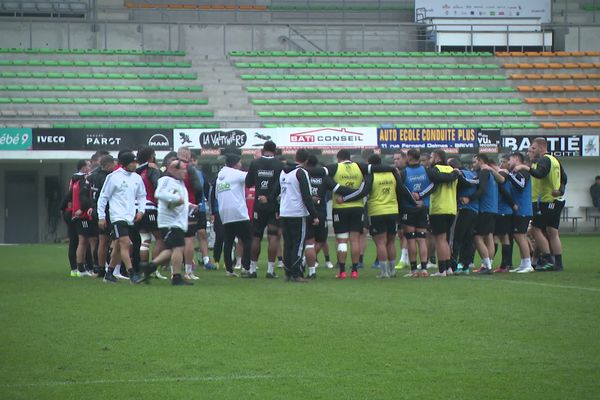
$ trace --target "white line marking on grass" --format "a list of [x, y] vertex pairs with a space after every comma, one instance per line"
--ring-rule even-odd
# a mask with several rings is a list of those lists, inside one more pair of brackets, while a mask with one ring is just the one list
[[581, 286], [563, 285], [543, 283], [540, 282], [522, 281], [506, 279], [488, 279], [482, 278], [470, 277], [467, 279], [474, 280], [494, 282], [504, 282], [509, 283], [529, 285], [545, 287], [565, 289], [570, 289], [595, 292], [600, 292], [600, 288], [585, 287]]
[[166, 377], [146, 378], [136, 379], [114, 380], [108, 379], [104, 380], [56, 381], [29, 383], [0, 384], [0, 388], [14, 388], [37, 387], [65, 386], [80, 385], [92, 385], [115, 384], [135, 384], [154, 383], [177, 382], [203, 382], [237, 380], [264, 380], [284, 378], [287, 376], [279, 375], [226, 375], [222, 376], [208, 376], [186, 377]]

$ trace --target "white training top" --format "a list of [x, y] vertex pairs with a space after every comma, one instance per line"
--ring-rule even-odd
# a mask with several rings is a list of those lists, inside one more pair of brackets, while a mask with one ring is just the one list
[[297, 176], [298, 173], [305, 174], [310, 189], [310, 179], [307, 171], [300, 167], [298, 167], [288, 172], [282, 171], [279, 178], [281, 190], [280, 209], [280, 217], [305, 217], [309, 215], [309, 213], [303, 201], [299, 182]]
[[219, 171], [216, 183], [216, 194], [219, 207], [218, 211], [223, 224], [245, 220], [249, 220], [249, 218], [245, 195], [245, 180], [247, 173], [236, 169], [225, 166]]
[[98, 203], [98, 215], [99, 219], [106, 219], [105, 210], [106, 204], [109, 203], [110, 222], [124, 221], [132, 226], [137, 211], [144, 213], [146, 201], [146, 190], [142, 178], [136, 173], [129, 172], [121, 167], [108, 175], [99, 196]]
[[[159, 178], [157, 187], [155, 193], [155, 197], [158, 202], [158, 213], [157, 222], [159, 228], [179, 228], [186, 232], [188, 228], [188, 210], [189, 208], [188, 193], [184, 182], [169, 176], [164, 176]], [[176, 202], [182, 198], [184, 203], [175, 207], [170, 206], [170, 202]]]

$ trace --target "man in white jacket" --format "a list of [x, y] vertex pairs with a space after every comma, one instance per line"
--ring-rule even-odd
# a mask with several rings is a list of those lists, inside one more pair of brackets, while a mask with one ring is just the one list
[[130, 245], [129, 230], [134, 223], [140, 221], [144, 214], [146, 201], [146, 191], [142, 178], [135, 172], [138, 164], [134, 154], [128, 151], [119, 154], [119, 163], [121, 167], [108, 175], [99, 196], [98, 203], [98, 225], [100, 229], [105, 229], [107, 225], [105, 210], [108, 203], [109, 211], [112, 224], [111, 228], [112, 250], [110, 263], [103, 282], [118, 282], [113, 273], [116, 265], [121, 263], [125, 265], [130, 277], [130, 282], [136, 284], [141, 282], [143, 278], [133, 270], [132, 263], [129, 252]]
[[182, 266], [184, 257], [185, 239], [185, 233], [188, 228], [188, 216], [190, 208], [194, 209], [198, 206], [189, 204], [188, 193], [184, 181], [187, 168], [187, 164], [179, 160], [175, 160], [169, 164], [165, 175], [159, 179], [155, 193], [155, 197], [158, 201], [158, 226], [164, 239], [165, 249], [150, 263], [144, 266], [146, 279], [160, 265], [167, 265], [170, 260], [173, 270], [172, 285], [193, 285], [182, 278]]

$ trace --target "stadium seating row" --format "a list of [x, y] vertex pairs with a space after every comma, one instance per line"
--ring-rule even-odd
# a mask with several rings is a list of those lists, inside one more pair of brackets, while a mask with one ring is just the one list
[[74, 60], [44, 60], [34, 59], [32, 60], [0, 60], [0, 66], [27, 66], [44, 67], [48, 66], [73, 67], [142, 67], [165, 68], [189, 68], [193, 65], [189, 62], [162, 62], [122, 61], [96, 61]]
[[559, 128], [563, 129], [580, 128], [600, 128], [600, 122], [542, 122], [539, 127], [546, 129], [554, 129]]
[[165, 3], [138, 3], [125, 1], [125, 7], [129, 9], [160, 9], [183, 10], [198, 10], [229, 11], [244, 10], [249, 11], [266, 11], [269, 7], [262, 5], [221, 5], [217, 4], [197, 5], [193, 4]]
[[[463, 124], [398, 124], [387, 126], [385, 127], [393, 127], [403, 129], [411, 129], [420, 128], [435, 129], [458, 128], [468, 128], [499, 129], [537, 129], [541, 126], [537, 123], [485, 123], [467, 124], [461, 123]], [[284, 123], [280, 124], [276, 123], [266, 123], [262, 126], [266, 128], [289, 127], [339, 127], [339, 123]], [[344, 124], [345, 127], [360, 127], [369, 126], [368, 124], [363, 123], [359, 124]]]
[[423, 80], [506, 80], [505, 75], [288, 75], [272, 74], [268, 75], [262, 74], [258, 75], [252, 74], [243, 74], [239, 76], [243, 80], [362, 80]]
[[79, 128], [102, 129], [216, 129], [220, 128], [220, 124], [216, 123], [198, 124], [164, 124], [148, 123], [144, 124], [134, 123], [133, 124], [125, 123], [110, 124], [102, 123], [72, 123], [68, 124], [62, 123], [56, 123], [51, 126], [54, 128]]
[[266, 68], [289, 69], [497, 69], [500, 67], [495, 64], [442, 64], [436, 63], [432, 64], [426, 63], [421, 64], [381, 63], [295, 63], [255, 62], [251, 63], [241, 62], [236, 62], [235, 65], [238, 68]]
[[572, 52], [560, 51], [558, 52], [496, 52], [495, 55], [499, 57], [595, 57], [600, 56], [600, 51]]
[[97, 105], [108, 104], [115, 105], [119, 104], [128, 105], [158, 105], [162, 104], [171, 105], [204, 105], [208, 104], [208, 99], [156, 99], [134, 98], [90, 98], [68, 97], [55, 98], [53, 97], [0, 97], [0, 104], [74, 104], [81, 105], [90, 104]]
[[365, 87], [341, 87], [337, 86], [317, 87], [308, 87], [294, 86], [290, 87], [280, 86], [269, 86], [265, 87], [253, 86], [246, 87], [247, 92], [261, 92], [265, 93], [282, 92], [315, 93], [371, 93], [375, 92], [388, 93], [411, 92], [424, 93], [450, 93], [489, 92], [513, 92], [517, 90], [512, 87], [420, 87], [409, 87], [391, 86], [377, 87], [373, 86]]
[[251, 103], [255, 105], [499, 105], [522, 104], [522, 100], [518, 98], [513, 98], [505, 99], [502, 98], [498, 99], [252, 99]]
[[600, 74], [595, 73], [589, 74], [582, 73], [580, 74], [512, 74], [508, 77], [511, 79], [518, 80], [580, 80], [591, 79], [595, 80], [600, 79]]
[[306, 4], [272, 4], [267, 8], [272, 11], [303, 12], [334, 11], [342, 12], [343, 11], [364, 11], [368, 12], [389, 11], [414, 11], [414, 6], [406, 4], [399, 4], [395, 5], [387, 4], [383, 4], [379, 5], [375, 4], [344, 4], [343, 2], [339, 4], [315, 4], [306, 2]]
[[493, 57], [493, 54], [489, 52], [429, 52], [414, 52], [397, 51], [393, 52], [373, 51], [364, 52], [356, 51], [341, 52], [339, 51], [310, 51], [306, 52], [294, 51], [230, 51], [229, 55], [233, 57], [432, 57], [436, 58], [445, 57]]
[[595, 86], [591, 85], [581, 86], [568, 85], [564, 86], [517, 86], [517, 90], [521, 92], [578, 92], [582, 91], [585, 92], [600, 91], [600, 86]]
[[53, 48], [0, 48], [0, 53], [19, 53], [42, 54], [78, 54], [101, 55], [141, 55], [164, 56], [185, 56], [185, 52], [177, 50], [142, 50], [120, 49], [75, 49]]
[[187, 74], [149, 74], [127, 73], [92, 73], [70, 72], [16, 72], [2, 71], [0, 74], [0, 78], [24, 78], [47, 79], [136, 79], [179, 80], [193, 80], [197, 79], [197, 74], [193, 73]]
[[528, 111], [315, 111], [277, 111], [273, 112], [269, 111], [260, 111], [256, 113], [261, 117], [288, 117], [292, 118], [317, 117], [387, 117], [528, 117], [533, 114]]
[[173, 117], [178, 118], [187, 117], [213, 117], [214, 113], [211, 111], [139, 111], [135, 110], [123, 111], [114, 110], [112, 111], [80, 111], [78, 116], [85, 117]]
[[524, 101], [529, 104], [571, 104], [569, 103], [577, 104], [596, 103], [600, 103], [600, 98], [596, 97], [587, 97], [589, 98], [581, 97], [568, 98], [560, 97], [553, 97], [549, 98], [525, 98]]
[[596, 110], [537, 110], [533, 111], [533, 115], [538, 116], [593, 116], [600, 115], [600, 109]]
[[0, 85], [0, 91], [47, 91], [70, 92], [93, 92], [97, 91], [106, 92], [142, 92], [146, 91], [153, 92], [203, 92], [203, 86], [155, 86], [123, 85]]
[[508, 63], [501, 65], [506, 69], [589, 69], [600, 68], [600, 63], [581, 62], [583, 63]]

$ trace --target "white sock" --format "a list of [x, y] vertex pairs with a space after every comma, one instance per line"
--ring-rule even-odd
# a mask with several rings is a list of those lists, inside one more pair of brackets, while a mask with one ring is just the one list
[[316, 274], [316, 267], [312, 266], [314, 267], [309, 267], [309, 274], [311, 275]]
[[532, 267], [531, 260], [531, 258], [526, 258], [522, 260], [523, 266], [526, 267]]
[[188, 274], [192, 273], [192, 264], [185, 264], [185, 270], [186, 274]]
[[381, 260], [379, 261], [380, 267], [381, 275], [386, 275], [388, 272], [388, 261], [381, 261]]
[[409, 263], [408, 249], [406, 248], [402, 248], [401, 261], [404, 263]]
[[113, 275], [120, 275], [121, 273], [121, 264], [117, 264], [114, 269]]
[[251, 273], [255, 273], [257, 268], [257, 262], [252, 262], [251, 261], [250, 266], [249, 272]]
[[268, 261], [268, 264], [267, 269], [267, 273], [271, 273], [271, 275], [274, 271], [274, 264], [276, 263]]
[[489, 257], [488, 258], [484, 258], [482, 261], [485, 267], [485, 268], [490, 269], [491, 269], [491, 261]]
[[396, 262], [396, 260], [389, 260], [389, 264], [391, 268], [395, 268]]
[[206, 256], [204, 256], [203, 259], [204, 265], [208, 264], [210, 261], [210, 257]]

